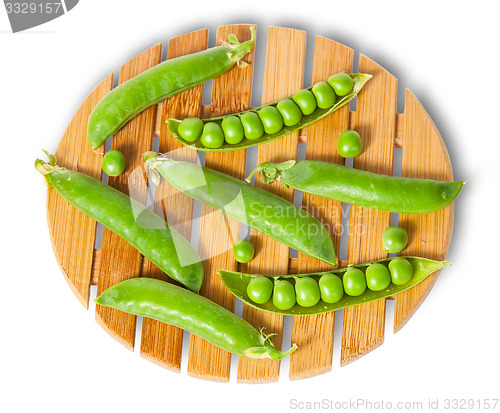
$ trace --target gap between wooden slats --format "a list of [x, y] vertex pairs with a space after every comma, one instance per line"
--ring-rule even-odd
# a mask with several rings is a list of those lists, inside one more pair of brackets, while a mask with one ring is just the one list
[[[268, 32], [262, 104], [266, 104], [290, 95], [302, 87], [304, 68], [306, 33], [302, 31], [276, 27], [269, 27]], [[249, 273], [288, 274], [289, 251], [288, 247], [271, 238], [252, 230], [251, 235], [251, 240], [257, 252], [254, 258], [248, 265]], [[239, 361], [237, 378], [239, 382], [270, 382], [279, 380], [280, 362], [268, 360], [240, 357]], [[264, 161], [279, 162], [291, 159], [296, 159], [298, 146], [298, 131], [283, 138], [258, 146], [257, 164]], [[277, 348], [282, 348], [283, 316], [264, 312], [244, 304], [243, 311], [243, 317], [258, 329], [265, 327], [264, 333], [277, 333], [272, 339]], [[257, 178], [256, 186], [262, 187], [283, 197], [293, 203], [293, 192], [291, 188], [285, 189], [277, 182], [272, 185], [265, 185]]]
[[[404, 117], [402, 132], [404, 142], [402, 168], [402, 176], [418, 178], [427, 178], [441, 180], [453, 180], [451, 164], [445, 145], [435, 125], [418, 100], [410, 91], [406, 89]], [[408, 230], [409, 242], [407, 248], [403, 251], [405, 255], [415, 255], [438, 260], [444, 260], [450, 244], [453, 224], [453, 204], [433, 213], [416, 215], [400, 214], [399, 225]], [[435, 282], [440, 271], [431, 275], [413, 288], [395, 296], [395, 303], [394, 332], [399, 331], [414, 313], [425, 299]]]
[[[357, 98], [356, 122], [350, 127], [360, 133], [363, 143], [363, 153], [353, 160], [353, 168], [391, 175], [393, 170], [394, 140], [396, 118], [397, 80], [387, 71], [365, 56], [361, 55], [359, 61], [359, 73], [372, 73], [373, 77], [360, 92]], [[341, 358], [341, 365], [348, 364], [382, 344], [384, 335], [385, 315], [385, 299], [344, 309]], [[383, 251], [380, 239], [385, 228], [390, 225], [390, 213], [353, 205], [350, 212], [348, 255], [348, 263], [355, 264], [387, 257], [387, 253]]]
[[[48, 188], [47, 197], [47, 216], [49, 231], [55, 256], [68, 284], [82, 305], [88, 310], [91, 280], [92, 276], [96, 222], [72, 206], [66, 201], [52, 188]], [[113, 75], [110, 74], [91, 92], [76, 112], [65, 131], [55, 152], [58, 165], [87, 174], [99, 180], [101, 179], [101, 162], [103, 149], [99, 149], [96, 154], [92, 149], [87, 136], [87, 120], [92, 110], [100, 99], [112, 88]]]
[[[169, 157], [190, 162], [197, 162], [197, 152], [183, 145], [171, 136], [166, 123], [167, 118], [196, 117], [200, 115], [202, 103], [203, 84], [169, 98], [167, 103], [159, 105], [156, 125], [159, 131], [159, 153], [168, 153]], [[144, 318], [142, 324], [141, 347], [140, 352], [141, 356], [163, 367], [176, 372], [180, 372], [183, 341], [183, 332], [180, 328], [148, 318]], [[161, 216], [183, 236], [190, 241], [191, 234], [193, 211], [193, 200], [176, 189], [165, 180], [161, 180], [160, 185], [155, 188], [154, 203], [154, 211]], [[204, 29], [176, 37], [169, 41], [168, 48], [167, 60], [206, 49], [208, 44], [208, 30]], [[141, 276], [156, 278], [179, 285], [166, 274], [144, 257]]]
[[[143, 153], [151, 148], [152, 136], [154, 132], [156, 107], [152, 106], [139, 114], [125, 125], [122, 129], [113, 136], [112, 147], [121, 151], [127, 161], [125, 173], [117, 177], [110, 177], [108, 184], [127, 194], [136, 199], [140, 202], [146, 203], [147, 186], [144, 174], [143, 163]], [[142, 264], [142, 256], [136, 249], [109, 230], [104, 227], [101, 254], [101, 262], [97, 292], [98, 295], [107, 288], [123, 280], [139, 276]], [[110, 308], [96, 305], [96, 320], [105, 330], [126, 347], [132, 350], [134, 346], [136, 316]], [[120, 70], [120, 84], [161, 61], [161, 43], [143, 52], [123, 65]]]
[[[330, 371], [332, 367], [335, 311], [318, 315], [304, 316], [293, 316], [292, 343], [297, 343], [298, 349], [290, 356], [290, 368], [289, 375], [290, 379], [302, 379]], [[338, 155], [336, 144], [337, 137], [349, 127], [349, 106], [347, 105], [338, 111], [327, 117], [309, 126], [306, 150], [306, 159], [312, 159], [343, 164], [343, 158]], [[344, 71], [348, 73], [352, 72], [353, 58], [353, 53], [352, 49], [328, 39], [316, 36], [312, 84], [326, 80], [332, 74]], [[303, 208], [317, 218], [329, 229], [338, 257], [340, 242], [340, 229], [342, 218], [342, 203], [325, 198], [303, 193]], [[334, 268], [319, 260], [308, 256], [299, 252], [297, 273], [307, 273], [315, 271], [326, 271]]]
[[[203, 203], [201, 213], [199, 243], [199, 251], [204, 263], [205, 276], [200, 294], [208, 298], [231, 311], [234, 311], [234, 296], [225, 288], [218, 275], [217, 271], [222, 268], [236, 271], [237, 266], [232, 254], [232, 245], [239, 237], [240, 223]], [[250, 108], [254, 50], [243, 59], [251, 64], [244, 68], [234, 67], [229, 71], [212, 81], [212, 110], [209, 116], [218, 116], [224, 114], [238, 112]], [[216, 381], [229, 382], [231, 360], [231, 354], [199, 337], [191, 335], [189, 352], [188, 373], [191, 376]], [[244, 179], [246, 155], [246, 149], [227, 153], [221, 152], [207, 152], [204, 166], [230, 175], [240, 179]], [[251, 36], [250, 25], [233, 25], [219, 27], [217, 33], [217, 41], [226, 40], [226, 32], [235, 34], [241, 42], [249, 40]]]

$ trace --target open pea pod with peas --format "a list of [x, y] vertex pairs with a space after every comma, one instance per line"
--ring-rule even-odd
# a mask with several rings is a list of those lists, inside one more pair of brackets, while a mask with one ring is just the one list
[[332, 75], [327, 81], [321, 81], [306, 89], [301, 90], [289, 97], [263, 106], [238, 113], [206, 119], [192, 118], [187, 118], [183, 120], [173, 119], [166, 120], [168, 127], [173, 136], [184, 145], [203, 151], [229, 151], [242, 149], [268, 142], [282, 137], [300, 129], [332, 113], [345, 105], [355, 97], [372, 75], [366, 74], [347, 74], [343, 72]]
[[222, 281], [232, 294], [250, 306], [269, 312], [287, 315], [308, 315], [328, 312], [392, 296], [415, 286], [432, 273], [450, 264], [445, 261], [437, 261], [420, 257], [406, 256], [378, 260], [331, 271], [292, 275], [269, 275], [251, 274], [222, 270], [218, 271]]

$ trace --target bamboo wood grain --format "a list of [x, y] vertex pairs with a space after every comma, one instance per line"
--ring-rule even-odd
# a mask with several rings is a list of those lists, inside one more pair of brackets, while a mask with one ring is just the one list
[[[453, 174], [448, 153], [439, 132], [430, 117], [417, 99], [410, 91], [406, 89], [403, 129], [403, 146], [402, 176], [443, 180], [453, 180]], [[416, 255], [438, 260], [444, 260], [450, 243], [453, 225], [453, 203], [438, 211], [432, 213], [419, 215], [401, 214], [399, 218], [399, 225], [407, 230], [409, 238], [408, 247], [401, 253]], [[430, 291], [440, 272], [436, 272], [413, 288], [395, 296], [395, 305], [394, 332], [399, 331], [420, 306]]]
[[[361, 54], [359, 64], [359, 72], [373, 74], [372, 78], [357, 97], [356, 123], [350, 127], [360, 134], [363, 144], [363, 152], [353, 160], [353, 168], [389, 175], [393, 175], [394, 139], [396, 116], [397, 81], [388, 71]], [[341, 365], [348, 364], [382, 344], [384, 336], [385, 316], [385, 299], [344, 309], [341, 357]], [[389, 256], [383, 250], [381, 240], [383, 232], [390, 223], [390, 213], [363, 207], [352, 205], [350, 212], [348, 251], [348, 262], [352, 265]]]
[[[204, 261], [205, 277], [200, 294], [208, 298], [231, 311], [234, 311], [234, 296], [226, 289], [217, 273], [219, 269], [237, 270], [237, 264], [232, 253], [232, 245], [239, 239], [240, 229], [239, 222], [208, 206], [203, 203], [201, 211], [199, 243], [199, 252]], [[217, 116], [228, 113], [238, 112], [249, 108], [251, 95], [254, 50], [243, 59], [251, 64], [243, 68], [234, 67], [223, 75], [213, 80], [212, 87], [212, 111], [210, 116]], [[230, 376], [231, 354], [211, 344], [199, 337], [192, 335], [190, 341], [188, 372], [190, 376], [216, 381], [227, 382]], [[244, 179], [246, 159], [246, 149], [229, 153], [213, 152], [206, 152], [205, 166], [230, 175], [240, 179]], [[217, 41], [226, 40], [226, 32], [235, 34], [241, 42], [249, 40], [251, 35], [250, 25], [232, 25], [219, 27], [217, 33]]]
[[[335, 311], [311, 316], [297, 316], [293, 317], [292, 341], [298, 345], [298, 350], [291, 354], [289, 377], [294, 380], [310, 377], [330, 371], [332, 367]], [[311, 159], [339, 163], [343, 163], [344, 159], [338, 154], [336, 147], [338, 135], [349, 128], [349, 106], [347, 105], [329, 116], [309, 126], [307, 133], [306, 159]], [[353, 54], [352, 49], [328, 39], [316, 36], [315, 46], [312, 84], [326, 80], [332, 74], [344, 71], [348, 73], [352, 72]], [[303, 192], [303, 208], [321, 221], [329, 231], [335, 245], [337, 258], [339, 253], [342, 218], [342, 203]], [[319, 260], [310, 257], [299, 252], [297, 273], [304, 273], [319, 271], [324, 271], [335, 268]]]
[[[52, 188], [48, 188], [47, 199], [47, 220], [53, 248], [56, 258], [68, 284], [81, 304], [88, 309], [95, 238], [96, 222], [69, 204]], [[92, 150], [87, 138], [87, 119], [96, 104], [112, 87], [113, 77], [111, 73], [92, 91], [79, 108], [70, 122], [61, 139], [55, 152], [59, 166], [79, 171], [101, 180], [101, 156], [95, 154]]]
[[[262, 105], [290, 95], [302, 87], [305, 55], [306, 33], [302, 31], [276, 27], [270, 27], [268, 33]], [[271, 238], [252, 230], [251, 238], [256, 250], [255, 258], [247, 264], [250, 273], [284, 274], [288, 273], [289, 248]], [[273, 382], [279, 379], [280, 361], [260, 360], [239, 357], [238, 382]], [[279, 162], [291, 159], [296, 159], [298, 147], [298, 131], [283, 138], [258, 146], [257, 164], [265, 161], [274, 162]], [[258, 329], [265, 327], [266, 334], [277, 333], [273, 340], [277, 348], [281, 348], [284, 317], [282, 315], [266, 313], [244, 304], [243, 317]], [[276, 182], [272, 185], [265, 185], [260, 180], [256, 180], [256, 185], [262, 187], [283, 197], [293, 203], [293, 188], [286, 189]]]
[[[147, 185], [142, 166], [143, 162], [142, 154], [151, 148], [151, 141], [154, 130], [156, 107], [152, 106], [135, 117], [113, 136], [112, 147], [121, 151], [126, 159], [126, 171], [118, 177], [110, 177], [108, 184], [131, 196], [141, 202], [146, 203]], [[101, 260], [97, 290], [98, 294], [120, 281], [139, 276], [142, 264], [142, 255], [128, 243], [112, 232], [104, 228], [102, 241]], [[111, 308], [96, 305], [96, 321], [111, 335], [128, 348], [132, 350], [134, 346], [136, 317]], [[161, 61], [161, 43], [143, 52], [130, 60], [121, 67], [119, 80], [120, 84]]]
[[[329, 118], [280, 140], [259, 146], [258, 161], [280, 161], [296, 158], [298, 142], [307, 144], [307, 159], [323, 159], [335, 162], [341, 161], [336, 153], [337, 128], [345, 128], [346, 117], [350, 128], [358, 130], [364, 139], [365, 151], [354, 163], [354, 167], [392, 175], [393, 147], [403, 148], [402, 176], [451, 180], [453, 176], [448, 153], [436, 127], [414, 95], [407, 89], [404, 114], [396, 114], [396, 81], [386, 70], [362, 55], [358, 71], [376, 75], [361, 92], [357, 100], [357, 112], [344, 108]], [[50, 188], [47, 197], [48, 224], [55, 255], [68, 283], [81, 303], [88, 309], [89, 286], [97, 283], [99, 293], [107, 286], [131, 276], [151, 276], [168, 280], [167, 276], [137, 253], [135, 255], [104, 231], [102, 249], [94, 249], [96, 223], [69, 205]], [[205, 117], [243, 110], [249, 107], [253, 65], [242, 71], [235, 69], [213, 82], [211, 105], [201, 105], [202, 86], [169, 99], [135, 118], [115, 137], [114, 142], [132, 163], [127, 165], [127, 175], [142, 161], [142, 152], [150, 149], [152, 136], [160, 137], [160, 152], [175, 152], [177, 157], [193, 160], [197, 154], [170, 137], [164, 121], [169, 116], [183, 117], [199, 115]], [[257, 253], [254, 261], [236, 266], [231, 253], [225, 252], [204, 263], [211, 280], [201, 291], [233, 311], [234, 301], [213, 274], [220, 268], [258, 273], [294, 273], [327, 268], [323, 263], [300, 254], [298, 259], [289, 259], [289, 249], [269, 238], [252, 231], [251, 238]], [[263, 97], [263, 104], [287, 96], [302, 87], [305, 46], [305, 32], [273, 27], [269, 29]], [[333, 314], [322, 317], [294, 317], [292, 337], [300, 346], [290, 359], [290, 379], [305, 378], [331, 369], [331, 351], [334, 321]], [[112, 74], [97, 86], [82, 104], [68, 126], [56, 150], [59, 165], [78, 170], [100, 179], [103, 147], [94, 153], [88, 144], [86, 129], [88, 117], [93, 107], [112, 87]], [[349, 363], [382, 343], [385, 317], [385, 300], [344, 310], [341, 365]], [[453, 204], [440, 211], [424, 215], [400, 215], [400, 225], [406, 228], [410, 239], [404, 253], [444, 260], [450, 243], [453, 223]], [[385, 256], [379, 243], [381, 232], [388, 224], [387, 214], [353, 206], [351, 210], [348, 260], [339, 266]], [[144, 318], [140, 354], [150, 361], [179, 372], [182, 344], [182, 330]], [[189, 375], [211, 380], [228, 381], [230, 355], [197, 338], [191, 337], [188, 370]], [[154, 209], [188, 237], [191, 231], [192, 201], [163, 183], [156, 189]], [[229, 248], [239, 234], [239, 226], [206, 208], [200, 231], [201, 254], [217, 253], [212, 247], [219, 242]], [[312, 82], [326, 78], [328, 71], [347, 70], [350, 49], [329, 40], [317, 37]], [[394, 332], [402, 328], [428, 294], [437, 278], [436, 273], [416, 287], [395, 297]], [[270, 382], [278, 380], [280, 363], [240, 357], [238, 368], [238, 382]], [[119, 312], [101, 315], [98, 307], [95, 317], [111, 335], [132, 350], [135, 334], [135, 317], [129, 318]], [[243, 179], [245, 156], [239, 152], [207, 154], [206, 165]], [[258, 328], [265, 326], [267, 333], [277, 332], [274, 342], [281, 347], [283, 318], [244, 306], [243, 316]], [[170, 40], [168, 58], [205, 48], [207, 43], [207, 30], [201, 30]], [[161, 46], [155, 46], [123, 65], [120, 74], [120, 83], [161, 60]], [[337, 221], [340, 204], [304, 194], [303, 205], [326, 224]], [[131, 177], [131, 195], [145, 199], [145, 172], [139, 169]], [[250, 36], [247, 24], [227, 27], [244, 41]], [[294, 192], [275, 185], [265, 187], [292, 201]], [[127, 193], [127, 180], [111, 178], [110, 183]], [[222, 225], [226, 230], [217, 237], [213, 236]], [[336, 246], [340, 244], [332, 224]], [[224, 37], [222, 26], [218, 31], [218, 37]], [[248, 59], [253, 62], [253, 53]]]
[[[166, 120], [171, 117], [175, 118], [194, 117], [200, 114], [202, 102], [203, 84], [167, 99], [158, 107], [157, 124], [159, 132], [159, 153], [166, 153], [173, 158], [190, 162], [196, 162], [197, 152], [186, 147], [172, 137], [166, 124]], [[182, 353], [183, 332], [180, 328], [145, 317], [142, 324], [141, 345], [141, 356], [161, 366], [180, 373]], [[164, 179], [155, 189], [154, 202], [154, 210], [187, 239], [191, 239], [193, 208], [193, 200], [176, 189]], [[208, 44], [208, 30], [204, 29], [173, 38], [169, 41], [167, 59], [171, 59], [206, 49]], [[166, 274], [144, 257], [141, 276], [159, 279], [177, 284]]]

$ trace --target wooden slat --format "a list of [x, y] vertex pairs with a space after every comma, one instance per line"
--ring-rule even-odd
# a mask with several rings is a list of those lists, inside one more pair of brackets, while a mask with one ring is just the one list
[[[295, 316], [293, 321], [292, 342], [297, 343], [299, 349], [291, 354], [289, 375], [290, 379], [302, 379], [330, 371], [332, 366], [335, 312], [316, 315], [306, 316]], [[343, 163], [344, 159], [337, 153], [336, 144], [338, 136], [349, 127], [349, 106], [347, 105], [331, 115], [309, 126], [306, 150], [306, 159], [322, 160], [328, 162]], [[325, 80], [332, 74], [344, 71], [348, 73], [352, 72], [353, 53], [352, 49], [328, 39], [316, 36], [312, 84]], [[324, 198], [304, 193], [303, 198], [303, 207], [321, 221], [327, 228], [332, 236], [338, 258], [340, 242], [342, 214], [342, 203]], [[299, 252], [297, 273], [304, 273], [316, 271], [324, 271], [335, 268], [319, 260]]]
[[[196, 162], [197, 152], [183, 145], [171, 136], [166, 123], [167, 118], [179, 118], [199, 116], [202, 103], [203, 84], [167, 99], [161, 106], [157, 122], [157, 127], [159, 131], [159, 153], [168, 153], [170, 157], [190, 162]], [[173, 326], [145, 317], [142, 324], [141, 349], [141, 356], [161, 366], [180, 373], [182, 351], [183, 331], [177, 327]], [[159, 186], [155, 188], [154, 210], [187, 239], [191, 238], [193, 206], [193, 200], [176, 189], [165, 180], [162, 180]], [[206, 49], [208, 42], [208, 30], [204, 29], [173, 38], [169, 42], [167, 60]], [[141, 276], [154, 278], [176, 283], [162, 271], [144, 257]]]
[[[361, 54], [359, 64], [359, 72], [373, 74], [372, 78], [358, 95], [356, 122], [351, 128], [358, 131], [362, 138], [363, 152], [353, 160], [353, 168], [389, 175], [393, 174], [394, 140], [396, 117], [397, 81], [388, 71]], [[382, 344], [384, 336], [385, 314], [385, 299], [348, 308], [344, 311], [341, 365], [348, 364]], [[386, 227], [390, 225], [390, 213], [363, 207], [352, 205], [350, 215], [348, 251], [348, 263], [355, 264], [387, 257], [382, 247], [381, 238]]]
[[[151, 142], [154, 130], [156, 107], [152, 106], [135, 117], [113, 136], [112, 148], [120, 150], [124, 154], [126, 161], [126, 171], [118, 177], [110, 177], [108, 184], [112, 186], [142, 202], [145, 203], [147, 187], [143, 170], [143, 153], [151, 148]], [[99, 294], [109, 287], [123, 280], [139, 276], [142, 264], [142, 256], [136, 249], [112, 232], [104, 227], [101, 252], [101, 264], [99, 275], [97, 293]], [[134, 347], [136, 317], [111, 308], [96, 305], [96, 321], [110, 334], [129, 349]], [[154, 46], [130, 60], [121, 67], [119, 80], [120, 84], [161, 61], [161, 44]]]
[[[47, 214], [49, 230], [54, 251], [56, 258], [68, 284], [82, 305], [88, 310], [95, 237], [96, 222], [69, 204], [50, 187], [47, 194]], [[100, 180], [101, 173], [102, 148], [96, 154], [91, 148], [87, 135], [87, 123], [89, 115], [97, 103], [112, 87], [113, 74], [110, 74], [92, 91], [79, 108], [70, 122], [55, 152], [59, 166], [79, 171]]]
[[[232, 253], [232, 245], [239, 238], [240, 228], [240, 223], [206, 205], [202, 205], [200, 225], [199, 248], [202, 258], [206, 258], [204, 262], [205, 278], [200, 294], [210, 299], [231, 311], [234, 311], [234, 297], [224, 286], [216, 272], [220, 269], [237, 270], [237, 264]], [[212, 81], [212, 111], [209, 116], [217, 116], [228, 113], [238, 112], [249, 108], [251, 96], [254, 50], [243, 59], [251, 64], [244, 68], [233, 67], [230, 71]], [[188, 375], [215, 381], [228, 381], [230, 373], [231, 354], [196, 336], [191, 335], [188, 368]], [[205, 166], [244, 180], [246, 158], [246, 149], [227, 153], [219, 152], [207, 152]], [[217, 28], [217, 41], [226, 40], [226, 32], [235, 34], [240, 41], [250, 40], [250, 25], [231, 25]]]
[[[453, 180], [451, 164], [445, 145], [435, 125], [418, 100], [410, 91], [406, 89], [403, 129], [403, 149], [402, 176], [418, 178], [425, 178], [441, 180]], [[407, 230], [409, 238], [408, 247], [402, 252], [406, 255], [415, 255], [438, 260], [444, 260], [451, 240], [453, 221], [453, 203], [443, 209], [432, 213], [419, 215], [399, 214], [399, 225]], [[395, 296], [395, 305], [394, 332], [399, 331], [406, 323], [425, 299], [435, 282], [440, 272], [436, 272], [413, 288]]]
[[[268, 33], [263, 95], [263, 105], [290, 95], [302, 87], [305, 55], [306, 33], [302, 31], [276, 27], [270, 27]], [[252, 230], [251, 238], [256, 250], [255, 258], [248, 265], [248, 271], [252, 273], [288, 274], [289, 248], [271, 238]], [[270, 382], [279, 380], [280, 361], [258, 360], [240, 356], [238, 370], [238, 382]], [[257, 160], [257, 164], [265, 161], [274, 162], [280, 162], [290, 159], [296, 159], [298, 146], [298, 132], [294, 132], [286, 137], [259, 146]], [[265, 327], [265, 333], [277, 333], [273, 340], [277, 348], [281, 348], [284, 316], [264, 312], [245, 305], [243, 311], [243, 317], [258, 329]], [[264, 185], [260, 179], [256, 179], [256, 185], [273, 192], [293, 203], [293, 192], [291, 188], [286, 189], [277, 182], [272, 185]]]

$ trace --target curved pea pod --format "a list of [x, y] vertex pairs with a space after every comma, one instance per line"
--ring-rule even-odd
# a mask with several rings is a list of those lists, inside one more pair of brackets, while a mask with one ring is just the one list
[[115, 233], [135, 248], [164, 272], [193, 291], [198, 292], [201, 287], [204, 272], [200, 257], [187, 240], [159, 216], [142, 204], [114, 188], [85, 174], [57, 166], [54, 155], [49, 155], [49, 164], [39, 159], [35, 163], [36, 169], [45, 177], [47, 184], [53, 188], [67, 201], [73, 206]]
[[275, 348], [271, 340], [272, 334], [265, 336], [246, 321], [224, 308], [204, 297], [169, 283], [160, 280], [149, 278], [132, 278], [114, 285], [103, 292], [95, 300], [97, 304], [117, 309], [135, 315], [151, 318], [186, 330], [229, 352], [252, 358], [266, 358], [274, 360], [278, 360], [297, 350], [295, 344], [285, 353]]
[[[269, 312], [290, 315], [306, 315], [323, 313], [392, 296], [408, 289], [418, 284], [428, 276], [434, 272], [450, 264], [445, 261], [438, 261], [417, 257], [406, 256], [405, 258], [410, 262], [413, 268], [413, 276], [408, 283], [401, 285], [390, 284], [387, 288], [381, 291], [372, 291], [368, 289], [362, 294], [358, 296], [351, 296], [344, 294], [342, 298], [335, 303], [327, 303], [321, 300], [315, 305], [311, 307], [302, 307], [296, 304], [288, 310], [281, 310], [275, 307], [271, 300], [263, 304], [257, 304], [250, 299], [247, 294], [247, 287], [250, 280], [256, 275], [222, 270], [218, 271], [224, 284], [230, 292], [250, 306]], [[287, 279], [292, 282], [297, 277], [310, 277], [318, 281], [323, 274], [334, 274], [342, 278], [344, 273], [350, 268], [357, 268], [364, 270], [373, 262], [357, 265], [355, 265], [333, 271], [293, 275], [265, 275], [273, 280], [282, 279]], [[385, 264], [389, 263], [391, 258], [379, 260], [374, 262]]]
[[[273, 134], [263, 133], [261, 137], [256, 139], [249, 139], [245, 138], [240, 142], [236, 144], [230, 144], [226, 142], [220, 147], [215, 149], [209, 148], [205, 146], [198, 140], [194, 142], [189, 142], [183, 139], [178, 130], [179, 126], [182, 121], [177, 119], [168, 119], [167, 122], [168, 127], [173, 136], [183, 144], [198, 150], [207, 151], [228, 151], [246, 148], [264, 143], [280, 138], [300, 129], [334, 112], [346, 104], [356, 96], [365, 84], [372, 76], [368, 74], [349, 74], [353, 80], [353, 88], [349, 93], [341, 97], [337, 97], [335, 102], [332, 107], [326, 109], [322, 109], [318, 107], [310, 114], [302, 116], [301, 120], [296, 124], [292, 126], [285, 126], [279, 131]], [[221, 116], [201, 120], [205, 123], [214, 122], [221, 124], [225, 116]], [[263, 107], [251, 109], [247, 111], [231, 115], [233, 116], [241, 116], [246, 113], [253, 112], [257, 114]], [[265, 106], [272, 106], [276, 107], [279, 102], [285, 99], [282, 99]], [[312, 90], [312, 86], [304, 90]], [[292, 99], [291, 95], [288, 99]]]
[[332, 265], [336, 265], [336, 255], [332, 239], [327, 230], [322, 223], [307, 212], [297, 207], [293, 204], [274, 194], [235, 178], [217, 171], [191, 163], [169, 159], [154, 152], [145, 152], [145, 161], [149, 168], [153, 181], [159, 182], [160, 175], [176, 188], [187, 195], [220, 211], [242, 223], [278, 241], [307, 255], [320, 259]]
[[281, 163], [273, 163], [265, 162], [259, 165], [246, 180], [249, 181], [253, 174], [260, 171], [264, 183], [270, 184], [277, 180], [285, 186], [290, 186], [301, 191], [327, 198], [362, 206], [385, 211], [413, 214], [421, 214], [433, 212], [445, 207], [453, 201], [461, 191], [464, 181], [443, 181], [389, 176], [347, 167], [333, 163], [315, 160], [307, 160], [299, 161], [291, 160]]
[[236, 64], [240, 66], [247, 65], [240, 60], [253, 49], [255, 41], [255, 28], [251, 27], [252, 36], [250, 40], [240, 44], [234, 35], [228, 35], [228, 42], [212, 48], [165, 61], [145, 71], [121, 84], [106, 94], [91, 112], [88, 122], [88, 137], [93, 149], [96, 149], [102, 145], [108, 136], [113, 134], [123, 127], [128, 121], [147, 108], [167, 98], [201, 84], [226, 72]]

